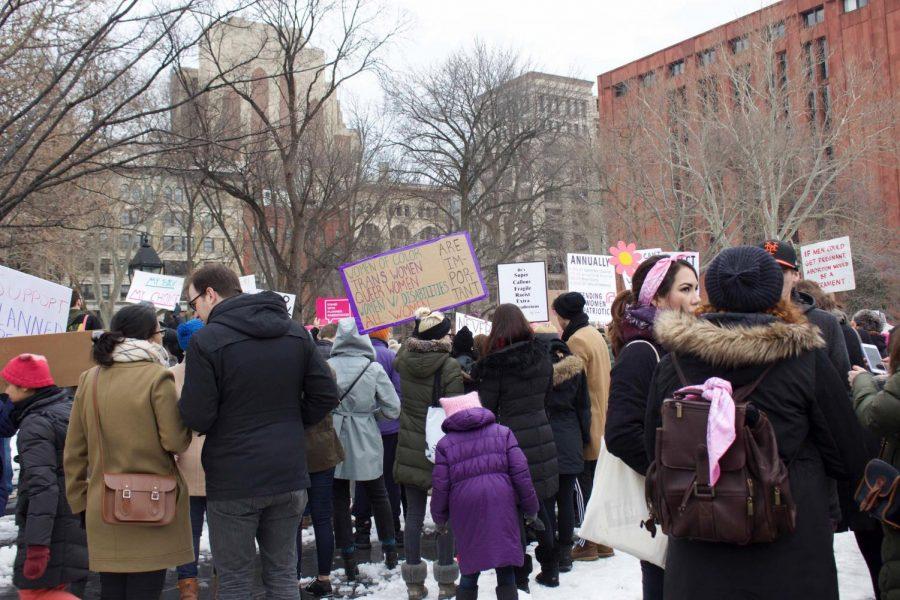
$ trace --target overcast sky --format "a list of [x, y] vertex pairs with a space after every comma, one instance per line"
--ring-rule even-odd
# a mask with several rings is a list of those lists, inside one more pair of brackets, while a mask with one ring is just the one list
[[[522, 52], [539, 70], [595, 80], [597, 75], [771, 4], [776, 0], [385, 0], [389, 6], [403, 9], [409, 21], [409, 28], [385, 57], [390, 68], [438, 63], [450, 52], [479, 38], [490, 44], [511, 47]], [[373, 76], [365, 76], [351, 83], [348, 91], [364, 101], [378, 101], [381, 97], [377, 82]]]

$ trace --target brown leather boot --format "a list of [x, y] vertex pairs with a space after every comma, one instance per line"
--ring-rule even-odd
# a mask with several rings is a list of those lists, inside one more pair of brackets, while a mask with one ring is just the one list
[[586, 540], [583, 545], [575, 545], [571, 555], [573, 561], [593, 561], [602, 558], [608, 558], [614, 556], [614, 550], [607, 546], [597, 544]]
[[178, 581], [177, 585], [180, 595], [180, 600], [199, 600], [199, 583], [197, 578], [188, 578], [186, 579], [182, 579]]

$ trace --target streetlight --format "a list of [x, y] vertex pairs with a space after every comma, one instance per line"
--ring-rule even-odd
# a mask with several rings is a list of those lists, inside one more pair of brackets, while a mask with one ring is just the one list
[[146, 233], [141, 233], [140, 246], [135, 255], [128, 265], [128, 270], [129, 278], [132, 278], [135, 271], [142, 271], [157, 274], [164, 274], [165, 265], [157, 253], [149, 243], [149, 239]]

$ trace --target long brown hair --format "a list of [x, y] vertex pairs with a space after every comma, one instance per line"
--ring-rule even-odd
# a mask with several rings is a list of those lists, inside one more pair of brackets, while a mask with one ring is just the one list
[[[617, 355], [625, 343], [622, 331], [625, 317], [625, 309], [630, 305], [636, 303], [645, 280], [650, 271], [655, 264], [668, 256], [663, 254], [648, 258], [639, 265], [632, 278], [632, 289], [623, 291], [618, 294], [611, 306], [611, 312], [612, 320], [609, 327], [609, 338], [614, 354]], [[692, 265], [683, 259], [679, 259], [675, 261], [677, 268], [669, 268], [655, 295], [655, 298], [666, 296], [671, 290], [678, 272], [684, 268], [689, 268], [697, 274]]]
[[900, 334], [898, 334], [895, 327], [891, 332], [889, 341], [891, 349], [890, 354], [890, 363], [889, 367], [891, 375], [896, 374], [900, 368]]
[[533, 339], [534, 333], [528, 321], [518, 306], [509, 303], [499, 305], [493, 315], [491, 332], [488, 337], [485, 349], [485, 355], [515, 343]]

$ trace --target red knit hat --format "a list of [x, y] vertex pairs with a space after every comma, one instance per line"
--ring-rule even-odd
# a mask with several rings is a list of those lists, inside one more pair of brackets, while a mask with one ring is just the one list
[[0, 373], [1, 377], [7, 382], [22, 388], [35, 389], [55, 385], [46, 357], [34, 354], [22, 354], [10, 360]]

